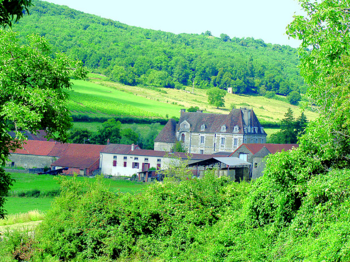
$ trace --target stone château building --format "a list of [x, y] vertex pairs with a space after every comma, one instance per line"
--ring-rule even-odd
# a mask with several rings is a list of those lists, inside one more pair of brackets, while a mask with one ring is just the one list
[[155, 139], [154, 150], [165, 151], [171, 151], [176, 142], [180, 141], [188, 153], [201, 154], [212, 154], [220, 152], [232, 152], [245, 142], [245, 144], [256, 143], [266, 143], [266, 134], [264, 130], [252, 109], [241, 108], [239, 109], [233, 109], [228, 115], [203, 113], [202, 111], [192, 112], [187, 112], [182, 108], [181, 115], [178, 124], [174, 119], [170, 119], [163, 129]]

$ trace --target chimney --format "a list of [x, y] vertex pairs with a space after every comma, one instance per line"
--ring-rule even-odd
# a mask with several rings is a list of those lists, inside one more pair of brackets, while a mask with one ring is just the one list
[[133, 143], [131, 146], [131, 151], [134, 151], [135, 147], [135, 145]]
[[[110, 141], [108, 137], [107, 144], [108, 146], [110, 143]], [[85, 141], [84, 142], [85, 144]]]
[[203, 113], [203, 110], [197, 110], [197, 113]]
[[180, 112], [180, 118], [186, 111], [186, 109], [181, 109]]

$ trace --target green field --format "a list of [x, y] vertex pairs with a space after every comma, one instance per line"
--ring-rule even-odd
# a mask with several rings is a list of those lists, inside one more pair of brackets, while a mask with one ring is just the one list
[[[89, 74], [89, 81], [74, 80], [73, 90], [69, 91], [70, 97], [69, 104], [69, 108], [73, 114], [85, 114], [91, 116], [125, 116], [148, 117], [179, 117], [181, 108], [188, 108], [192, 106], [197, 106], [206, 112], [215, 113], [228, 114], [233, 105], [237, 108], [244, 107], [253, 108], [260, 121], [261, 120], [272, 122], [279, 121], [284, 118], [284, 114], [287, 112], [288, 108], [292, 108], [295, 118], [299, 116], [302, 110], [300, 107], [291, 105], [287, 102], [273, 99], [269, 99], [261, 96], [252, 96], [229, 94], [225, 95], [225, 107], [217, 109], [217, 108], [208, 104], [207, 90], [194, 88], [194, 94], [191, 86], [184, 90], [180, 90], [168, 88], [153, 88], [153, 89], [135, 86], [128, 86], [113, 82], [107, 81], [106, 77], [96, 74]], [[317, 118], [317, 113], [306, 110], [305, 113], [309, 121]], [[280, 99], [285, 100], [282, 96]]]
[[[21, 173], [11, 173], [11, 177], [15, 179], [15, 182], [10, 191], [10, 195], [16, 195], [20, 192], [27, 192], [35, 189], [40, 191], [40, 195], [42, 193], [59, 189], [59, 185], [57, 180], [54, 176], [48, 175], [41, 175]], [[50, 205], [54, 198], [50, 197], [8, 197], [5, 206], [5, 210], [7, 210], [9, 214], [23, 213], [32, 210], [47, 211], [50, 207]], [[141, 191], [146, 185], [141, 183], [123, 180], [103, 179], [103, 183], [110, 188], [110, 191], [117, 193], [119, 192], [124, 193], [135, 193]], [[81, 177], [76, 177], [80, 181], [86, 181], [90, 183], [94, 181], [94, 179]], [[68, 177], [68, 179], [72, 179], [72, 177]]]
[[8, 214], [12, 214], [25, 213], [29, 211], [36, 210], [38, 210], [44, 212], [48, 211], [54, 198], [50, 197], [44, 198], [38, 197], [40, 198], [26, 197], [8, 197], [6, 202], [5, 203], [4, 207]]
[[96, 84], [91, 82], [77, 80], [73, 80], [74, 85], [73, 90], [69, 91], [70, 98], [68, 106], [73, 114], [86, 114], [96, 116], [125, 116], [148, 117], [165, 117], [167, 113], [169, 116], [178, 115], [181, 107], [174, 105], [152, 100], [150, 96], [147, 100], [143, 96], [139, 96], [132, 87], [127, 91], [121, 91], [115, 88]]

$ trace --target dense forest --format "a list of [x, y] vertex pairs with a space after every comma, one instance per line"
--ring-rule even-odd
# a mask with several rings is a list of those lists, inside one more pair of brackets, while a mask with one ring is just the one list
[[209, 30], [200, 35], [194, 34], [176, 34], [130, 26], [119, 22], [74, 10], [67, 7], [35, 0], [33, 6], [29, 9], [30, 15], [26, 15], [18, 22], [14, 28], [22, 37], [31, 33], [36, 33], [46, 38], [52, 46], [55, 52], [63, 52], [74, 58], [83, 61], [84, 65], [93, 71], [104, 74], [112, 80], [128, 85], [155, 86], [174, 88], [180, 88], [187, 85], [203, 88], [218, 87], [222, 89], [233, 86], [233, 91], [238, 94], [270, 95], [276, 94], [287, 95], [291, 93], [304, 93], [307, 89], [297, 67], [299, 62], [296, 49], [286, 46], [267, 44], [262, 39], [246, 38], [232, 38], [223, 33], [220, 38], [212, 36]]

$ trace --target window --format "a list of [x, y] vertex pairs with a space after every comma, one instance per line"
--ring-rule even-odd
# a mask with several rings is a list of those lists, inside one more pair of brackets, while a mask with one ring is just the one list
[[157, 159], [157, 162], [161, 162], [161, 159]]
[[236, 125], [234, 128], [234, 133], [238, 133], [239, 131], [239, 127]]
[[205, 137], [204, 136], [200, 136], [200, 143], [203, 144], [204, 144], [205, 140]]
[[254, 163], [254, 168], [257, 168], [258, 164], [257, 166], [257, 163]]
[[237, 147], [238, 143], [238, 139], [236, 138], [234, 138], [234, 147]]
[[145, 158], [145, 162], [148, 162], [148, 158]]
[[113, 156], [113, 159], [117, 159], [117, 156]]
[[261, 127], [261, 133], [264, 133], [264, 129], [265, 128]]
[[127, 160], [127, 156], [124, 156], [124, 160]]
[[135, 157], [134, 160], [138, 160], [138, 157]]
[[248, 159], [248, 154], [244, 153], [240, 153], [239, 156], [239, 158], [245, 161], [249, 160]]
[[225, 138], [222, 137], [221, 140], [221, 146], [224, 146], [225, 144]]
[[200, 154], [204, 154], [204, 150], [200, 150]]
[[205, 124], [202, 124], [201, 127], [201, 131], [205, 131], [205, 126], [206, 128]]
[[116, 167], [117, 165], [117, 161], [115, 160], [113, 160], [113, 167]]
[[184, 144], [185, 140], [185, 135], [184, 132], [181, 136], [181, 142], [183, 142]]
[[157, 164], [157, 170], [160, 170], [161, 168], [161, 164]]
[[132, 168], [138, 169], [139, 167], [139, 163], [137, 162], [133, 162], [132, 164]]
[[226, 126], [224, 124], [221, 128], [221, 132], [226, 132]]
[[123, 166], [126, 167], [127, 167], [127, 162], [125, 161]]

